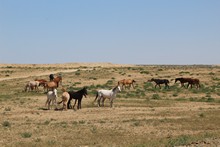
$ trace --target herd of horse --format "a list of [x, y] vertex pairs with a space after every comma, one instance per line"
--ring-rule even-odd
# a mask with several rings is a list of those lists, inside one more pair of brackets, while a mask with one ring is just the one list
[[[29, 81], [25, 86], [25, 91], [36, 90], [34, 91], [39, 91], [38, 87], [42, 85], [45, 92], [46, 90], [47, 96], [47, 100], [44, 106], [48, 106], [48, 110], [50, 109], [50, 105], [51, 101], [53, 106], [54, 105], [57, 110], [57, 104], [59, 104], [63, 103], [63, 107], [62, 110], [73, 109], [75, 109], [75, 106], [78, 100], [77, 109], [82, 109], [81, 104], [83, 96], [85, 97], [88, 95], [86, 86], [80, 90], [76, 91], [66, 91], [63, 87], [62, 90], [63, 92], [61, 98], [63, 99], [59, 102], [56, 101], [57, 97], [58, 99], [57, 93], [57, 89], [61, 84], [62, 86], [62, 76], [53, 77], [52, 75], [49, 76], [50, 80], [51, 81], [49, 81], [42, 79], [36, 79], [33, 81]], [[97, 90], [96, 96], [94, 102], [97, 100], [98, 107], [104, 106], [104, 102], [106, 98], [110, 100], [110, 107], [114, 106], [113, 105], [113, 101], [116, 97], [117, 93], [124, 89], [129, 88], [127, 89], [133, 88], [134, 90], [134, 84], [136, 81], [132, 79], [125, 79], [118, 81], [118, 85], [113, 88], [109, 90], [103, 89]], [[184, 78], [180, 77], [182, 78], [177, 78], [175, 79], [175, 83], [180, 82], [181, 86], [182, 87], [189, 88], [189, 85], [192, 89], [193, 85], [195, 85], [197, 89], [200, 88], [200, 83], [199, 79], [193, 78]], [[170, 83], [168, 79], [157, 79], [151, 78], [153, 79], [148, 80], [148, 82], [155, 82], [155, 88], [159, 87], [160, 89], [162, 84], [164, 84], [165, 88], [169, 88], [169, 83]], [[75, 101], [73, 106], [71, 106], [71, 102], [74, 98]], [[185, 83], [187, 83], [186, 87]]]

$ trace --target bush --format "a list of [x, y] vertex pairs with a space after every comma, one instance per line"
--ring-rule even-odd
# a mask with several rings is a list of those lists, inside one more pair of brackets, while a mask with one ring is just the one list
[[3, 127], [11, 127], [11, 126], [10, 122], [6, 121], [5, 120], [2, 124]]
[[32, 135], [33, 134], [29, 132], [25, 132], [20, 135], [24, 138], [30, 138]]
[[160, 98], [161, 97], [157, 94], [153, 94], [152, 99], [159, 100]]

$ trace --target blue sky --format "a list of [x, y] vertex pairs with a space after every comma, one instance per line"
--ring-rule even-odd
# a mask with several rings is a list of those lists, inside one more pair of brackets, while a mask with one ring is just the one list
[[220, 64], [220, 0], [111, 0], [107, 1], [103, 0], [8, 0], [0, 0], [0, 63], [57, 63], [80, 62], [106, 62], [126, 64]]

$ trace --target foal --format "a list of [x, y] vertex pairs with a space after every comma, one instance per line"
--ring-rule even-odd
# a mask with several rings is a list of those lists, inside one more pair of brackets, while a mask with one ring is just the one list
[[81, 109], [81, 102], [84, 95], [85, 97], [89, 94], [87, 94], [87, 90], [84, 86], [84, 88], [76, 92], [72, 91], [70, 91], [68, 92], [70, 96], [70, 99], [68, 101], [67, 106], [69, 110], [71, 108], [70, 104], [72, 99], [75, 99], [75, 104], [74, 102], [73, 108], [73, 110], [75, 106], [78, 99], [78, 102], [77, 109]]
[[49, 91], [47, 94], [47, 100], [45, 104], [45, 106], [48, 105], [48, 110], [50, 110], [50, 104], [52, 100], [52, 105], [55, 105], [57, 109], [57, 106], [56, 101], [58, 96], [57, 95], [57, 89], [53, 89], [53, 91]]

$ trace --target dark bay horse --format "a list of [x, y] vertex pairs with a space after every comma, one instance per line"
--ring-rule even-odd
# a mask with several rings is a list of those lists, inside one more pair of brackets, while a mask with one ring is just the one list
[[89, 94], [87, 94], [87, 90], [84, 86], [84, 88], [76, 92], [72, 91], [70, 91], [68, 92], [70, 96], [70, 97], [67, 104], [68, 109], [72, 108], [71, 107], [71, 105], [70, 104], [72, 99], [75, 99], [75, 104], [74, 102], [73, 108], [73, 110], [75, 106], [78, 99], [78, 104], [77, 109], [81, 109], [81, 102], [84, 95], [85, 97]]
[[187, 78], [177, 78], [175, 79], [175, 83], [178, 81], [180, 81], [181, 85], [181, 87], [185, 87], [184, 83], [188, 83], [186, 87], [187, 89], [190, 85], [191, 89], [193, 85], [196, 85], [197, 88], [200, 88], [200, 83], [199, 79]]
[[184, 83], [189, 83], [187, 82], [191, 79], [189, 78], [176, 78], [175, 81], [175, 83], [179, 81], [180, 81], [181, 85], [181, 87], [185, 87]]
[[195, 79], [191, 78], [188, 82], [187, 88], [188, 88], [190, 84], [191, 89], [194, 84], [198, 90], [199, 87], [200, 89], [200, 83], [199, 79]]
[[165, 84], [165, 88], [169, 88], [169, 84], [168, 86], [169, 80], [165, 79], [157, 79], [151, 78], [153, 79], [147, 81], [151, 82], [152, 82], [152, 81], [156, 83], [155, 87], [155, 89], [158, 85], [160, 89], [161, 88], [160, 84]]

